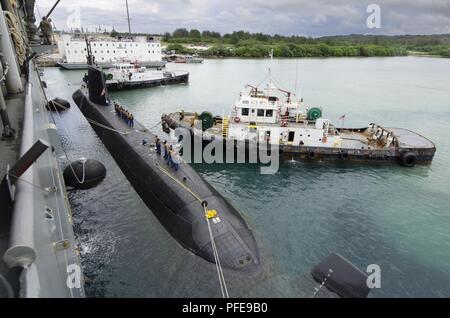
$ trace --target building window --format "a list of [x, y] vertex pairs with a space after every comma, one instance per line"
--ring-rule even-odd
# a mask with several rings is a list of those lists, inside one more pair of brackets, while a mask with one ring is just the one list
[[242, 116], [248, 116], [249, 114], [249, 108], [242, 108], [241, 113]]
[[266, 117], [273, 117], [273, 110], [267, 110], [266, 113]]
[[295, 136], [295, 132], [289, 132], [288, 142], [294, 142]]
[[258, 109], [257, 112], [257, 116], [260, 117], [264, 117], [265, 112], [264, 109]]

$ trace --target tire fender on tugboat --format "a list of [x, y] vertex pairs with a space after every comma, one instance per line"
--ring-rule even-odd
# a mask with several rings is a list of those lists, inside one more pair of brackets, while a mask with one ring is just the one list
[[417, 162], [417, 158], [418, 159], [416, 154], [412, 152], [405, 152], [407, 153], [403, 153], [400, 158], [401, 162], [401, 163], [404, 167], [408, 167], [411, 168], [415, 166]]
[[308, 154], [308, 158], [311, 159], [315, 159], [316, 157], [316, 152], [314, 151], [309, 151]]

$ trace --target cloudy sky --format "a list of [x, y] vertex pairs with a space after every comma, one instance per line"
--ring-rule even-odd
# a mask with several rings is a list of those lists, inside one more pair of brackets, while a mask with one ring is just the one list
[[[129, 0], [130, 12], [132, 23], [132, 31], [137, 32], [159, 33], [170, 32], [179, 27], [218, 31], [224, 33], [240, 30], [273, 34], [317, 36], [351, 34], [421, 34], [450, 33], [450, 0], [284, 0]], [[62, 0], [52, 16], [57, 29], [69, 30], [70, 26], [79, 24], [92, 30], [99, 25], [110, 30], [113, 26], [120, 31], [127, 31], [127, 25], [125, 0]], [[371, 29], [367, 28], [367, 18], [371, 15], [367, 11], [368, 4], [378, 4], [381, 10], [381, 29]], [[56, 0], [37, 0], [36, 16], [45, 15]], [[79, 11], [82, 19], [76, 19]]]

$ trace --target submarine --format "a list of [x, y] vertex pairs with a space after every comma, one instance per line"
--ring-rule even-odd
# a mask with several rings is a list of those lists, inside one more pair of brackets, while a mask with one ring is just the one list
[[157, 137], [136, 120], [132, 127], [116, 114], [115, 108], [109, 99], [104, 72], [98, 67], [90, 64], [86, 81], [72, 96], [74, 101], [104, 144], [135, 190], [171, 236], [184, 248], [211, 263], [217, 263], [217, 253], [221, 267], [247, 273], [259, 272], [261, 268], [257, 242], [251, 229], [238, 210], [189, 165], [182, 163], [177, 171], [170, 169], [162, 156], [158, 154], [153, 144]]

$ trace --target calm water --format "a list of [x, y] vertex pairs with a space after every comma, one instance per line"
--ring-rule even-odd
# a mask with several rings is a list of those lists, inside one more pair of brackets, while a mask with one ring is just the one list
[[[443, 59], [405, 57], [395, 58], [274, 60], [273, 73], [283, 87], [294, 90], [296, 81], [306, 103], [324, 108], [326, 117], [336, 122], [341, 115], [347, 114], [346, 126], [365, 126], [370, 122], [413, 129], [437, 143], [438, 152], [432, 166], [407, 169], [397, 166], [353, 166], [294, 163], [283, 164], [275, 176], [261, 176], [257, 167], [237, 165], [196, 167], [219, 191], [241, 209], [256, 233], [266, 265], [266, 279], [244, 287], [234, 275], [226, 272], [231, 296], [272, 296], [311, 297], [314, 291], [299, 282], [299, 278], [331, 252], [338, 252], [363, 270], [370, 264], [380, 264], [382, 272], [382, 289], [371, 291], [371, 297], [450, 297], [450, 128], [450, 60]], [[180, 248], [166, 232], [134, 191], [78, 109], [74, 104], [72, 109], [57, 119], [65, 146], [72, 160], [84, 156], [100, 160], [108, 167], [108, 178], [94, 190], [69, 192], [76, 223], [76, 231], [83, 248], [83, 262], [89, 296], [108, 297], [201, 297], [220, 296], [214, 267]], [[191, 84], [115, 93], [111, 97], [128, 106], [138, 120], [150, 128], [158, 123], [161, 113], [179, 110], [196, 111], [208, 110], [219, 115], [229, 111], [245, 84], [257, 84], [265, 78], [268, 60], [208, 60], [202, 65], [168, 66], [172, 69], [180, 68], [191, 71]], [[84, 73], [47, 69], [44, 76], [51, 89], [49, 95], [70, 99]], [[159, 125], [155, 130], [161, 134]]]

